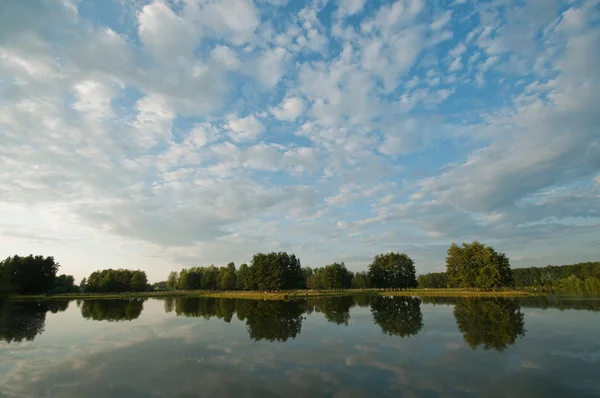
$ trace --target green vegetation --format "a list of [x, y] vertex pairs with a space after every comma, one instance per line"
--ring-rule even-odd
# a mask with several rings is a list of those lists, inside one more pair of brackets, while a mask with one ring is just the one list
[[0, 261], [0, 297], [10, 293], [23, 295], [32, 294], [53, 294], [77, 292], [78, 288], [74, 284], [74, 278], [69, 275], [57, 275], [60, 264], [56, 262], [53, 257], [35, 256], [31, 255], [24, 257], [16, 255]]
[[435, 273], [431, 273], [419, 275], [417, 279], [419, 288], [430, 288], [437, 289], [444, 288], [448, 287], [448, 283], [447, 274], [444, 272], [439, 272]]
[[[515, 288], [522, 290], [526, 289], [531, 291], [556, 293], [561, 295], [572, 294], [586, 296], [596, 296], [600, 295], [600, 262], [589, 262], [570, 265], [520, 268], [512, 269], [512, 274]], [[418, 276], [419, 287], [436, 289], [448, 286], [448, 277], [447, 273], [431, 273]]]
[[129, 292], [142, 292], [147, 290], [147, 278], [145, 272], [139, 270], [135, 271], [131, 270], [121, 269], [116, 270], [112, 269], [93, 272], [82, 284], [81, 289], [87, 293], [103, 293], [112, 292], [116, 293]]
[[417, 287], [416, 272], [415, 266], [413, 261], [410, 257], [403, 253], [388, 253], [375, 256], [374, 260], [370, 265], [368, 271], [368, 279], [370, 287], [379, 288], [392, 288], [407, 289]]
[[482, 289], [487, 291], [500, 288], [513, 287], [514, 283], [508, 258], [502, 253], [497, 253], [492, 247], [486, 246], [478, 242], [474, 242], [470, 244], [464, 242], [461, 247], [455, 244], [450, 246], [446, 260], [448, 286], [467, 289]]
[[352, 284], [353, 274], [347, 270], [345, 264], [343, 263], [334, 263], [321, 268], [317, 268], [313, 270], [306, 268], [303, 269], [303, 274], [306, 281], [306, 288], [316, 290], [325, 289], [346, 289], [350, 288]]

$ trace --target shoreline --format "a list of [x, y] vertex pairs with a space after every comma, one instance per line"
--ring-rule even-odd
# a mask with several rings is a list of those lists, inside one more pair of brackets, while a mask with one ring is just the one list
[[72, 300], [105, 299], [149, 298], [174, 297], [199, 297], [266, 300], [287, 300], [311, 298], [336, 297], [354, 295], [408, 296], [417, 296], [426, 297], [430, 296], [445, 297], [522, 297], [543, 296], [547, 293], [523, 290], [489, 291], [473, 291], [461, 289], [420, 289], [398, 290], [362, 289], [348, 289], [336, 291], [296, 291], [265, 292], [229, 291], [169, 291], [125, 293], [79, 293], [48, 295], [14, 295], [9, 298], [14, 301], [37, 300]]

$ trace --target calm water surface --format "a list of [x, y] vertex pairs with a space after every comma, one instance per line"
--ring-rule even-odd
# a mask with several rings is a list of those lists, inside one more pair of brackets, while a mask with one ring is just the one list
[[13, 302], [3, 306], [0, 321], [0, 397], [276, 397], [362, 397], [383, 396], [408, 397], [600, 397], [600, 301], [575, 299], [477, 299], [378, 297], [364, 296], [282, 302], [192, 298], [26, 302]]

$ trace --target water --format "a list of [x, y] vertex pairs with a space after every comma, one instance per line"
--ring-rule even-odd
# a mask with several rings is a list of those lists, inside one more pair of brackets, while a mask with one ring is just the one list
[[565, 397], [600, 396], [600, 301], [572, 299], [550, 300], [543, 298], [511, 300], [503, 299], [396, 298], [363, 296], [285, 302], [187, 298], [168, 299], [14, 302], [4, 306], [0, 323], [0, 397], [271, 397], [275, 396], [308, 397]]

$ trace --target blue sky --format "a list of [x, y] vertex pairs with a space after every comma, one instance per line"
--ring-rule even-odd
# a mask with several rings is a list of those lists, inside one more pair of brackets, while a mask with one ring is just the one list
[[600, 67], [600, 5], [599, 1], [507, 0], [484, 1], [462, 0], [427, 2], [422, 0], [374, 1], [199, 0], [139, 1], [37, 0], [4, 4], [0, 24], [0, 255], [37, 253], [55, 256], [65, 271], [80, 278], [101, 267], [142, 268], [156, 281], [185, 266], [247, 262], [258, 251], [282, 250], [296, 253], [305, 265], [316, 267], [343, 260], [351, 270], [364, 270], [375, 253], [401, 250], [414, 258], [419, 273], [441, 270], [449, 243], [479, 240], [507, 253], [514, 266], [560, 264], [598, 259], [600, 251], [600, 117], [598, 106]]

